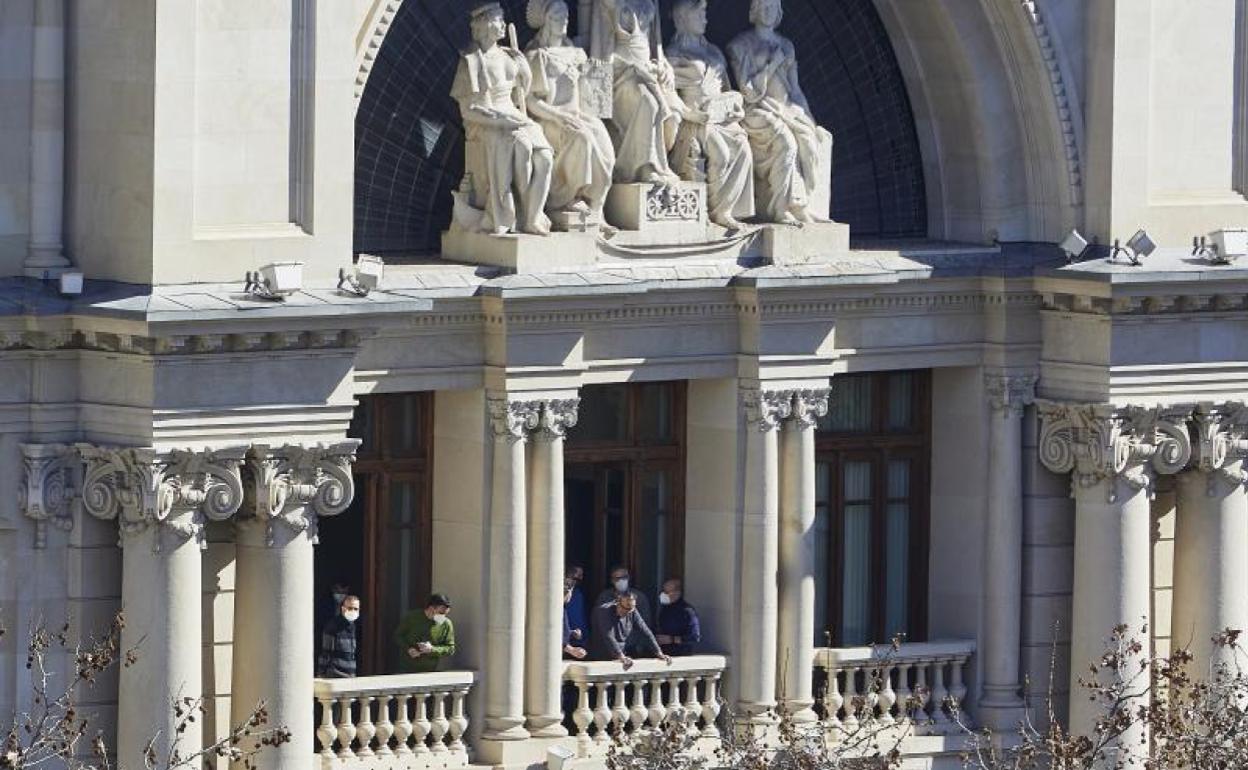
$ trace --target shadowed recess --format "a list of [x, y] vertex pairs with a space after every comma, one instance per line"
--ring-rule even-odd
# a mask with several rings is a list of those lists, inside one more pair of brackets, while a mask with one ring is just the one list
[[[461, 49], [469, 41], [464, 3], [441, 0], [406, 0], [395, 18], [371, 72], [356, 118], [355, 249], [370, 252], [436, 253], [451, 212], [451, 193], [463, 173], [462, 127], [457, 107], [448, 94]], [[794, 41], [798, 53], [800, 77], [818, 122], [834, 132], [833, 217], [851, 225], [854, 237], [909, 237], [926, 235], [926, 208], [921, 155], [905, 85], [890, 42], [871, 0], [786, 0], [782, 32]], [[712, 0], [710, 39], [722, 47], [748, 25], [749, 0]], [[532, 34], [523, 23], [525, 0], [503, 0], [508, 19], [516, 23], [522, 47]], [[672, 32], [669, 4], [664, 0], [664, 35]]]

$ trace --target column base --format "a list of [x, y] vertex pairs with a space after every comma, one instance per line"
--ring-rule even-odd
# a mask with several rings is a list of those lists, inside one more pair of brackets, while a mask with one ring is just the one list
[[474, 765], [488, 765], [501, 770], [526, 770], [546, 767], [548, 752], [553, 746], [562, 746], [576, 753], [576, 741], [571, 738], [529, 738], [525, 740], [497, 740], [483, 736], [478, 743], [474, 758]]
[[978, 704], [979, 722], [985, 727], [998, 731], [1014, 732], [1025, 718], [1026, 708], [1024, 702], [1013, 689], [1004, 688], [994, 691], [987, 689]]
[[539, 717], [535, 716], [527, 719], [526, 726], [531, 737], [536, 738], [550, 739], [567, 738], [569, 733], [562, 723], [562, 717]]
[[814, 705], [813, 701], [795, 701], [786, 701], [782, 706], [789, 715], [793, 722], [799, 724], [810, 724], [818, 721], [818, 716], [813, 707]]

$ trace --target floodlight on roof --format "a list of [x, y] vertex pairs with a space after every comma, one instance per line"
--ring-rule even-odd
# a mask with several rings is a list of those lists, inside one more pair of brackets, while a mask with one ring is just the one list
[[1248, 254], [1248, 229], [1226, 228], [1212, 232], [1207, 240], [1204, 235], [1193, 239], [1193, 256], [1202, 257], [1212, 264], [1225, 265], [1231, 263], [1240, 257]]
[[1139, 229], [1123, 246], [1116, 238], [1108, 261], [1115, 261], [1119, 254], [1125, 254], [1131, 266], [1141, 266], [1142, 259], [1146, 258], [1156, 251], [1157, 246], [1144, 229]]
[[338, 289], [345, 293], [363, 297], [380, 285], [384, 271], [384, 261], [379, 257], [368, 255], [361, 255], [349, 272], [345, 269], [340, 269], [339, 276]]
[[272, 263], [261, 267], [257, 272], [247, 272], [244, 290], [253, 296], [267, 300], [284, 301], [286, 297], [302, 290], [302, 276], [303, 262], [290, 261]]
[[1085, 253], [1089, 246], [1089, 242], [1081, 235], [1077, 229], [1073, 229], [1059, 245], [1059, 248], [1065, 253], [1068, 264], [1078, 260]]

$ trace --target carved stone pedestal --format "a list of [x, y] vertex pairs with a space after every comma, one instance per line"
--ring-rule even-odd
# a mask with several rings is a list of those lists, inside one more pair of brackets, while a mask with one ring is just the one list
[[519, 273], [542, 273], [568, 271], [594, 265], [597, 261], [596, 232], [555, 232], [548, 236], [521, 234], [510, 234], [501, 236], [451, 229], [442, 234], [442, 256], [449, 260], [506, 268]]
[[826, 262], [829, 258], [849, 254], [850, 229], [848, 225], [835, 222], [806, 223], [802, 226], [786, 225], [768, 225], [762, 228], [760, 243], [761, 256], [775, 265], [798, 265], [816, 262]]
[[648, 184], [616, 184], [609, 191], [605, 207], [606, 217], [609, 223], [625, 231], [639, 231], [648, 245], [705, 243], [708, 239], [707, 197], [705, 183], [681, 182], [673, 187], [664, 187]]

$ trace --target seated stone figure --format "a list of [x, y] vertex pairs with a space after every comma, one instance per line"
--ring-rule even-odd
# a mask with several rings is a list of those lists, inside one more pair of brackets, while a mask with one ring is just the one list
[[587, 53], [568, 38], [569, 9], [564, 0], [529, 0], [526, 15], [528, 25], [538, 31], [526, 49], [533, 79], [527, 98], [528, 110], [541, 126], [554, 151], [554, 169], [547, 211], [587, 213], [598, 223], [602, 223], [602, 209], [611, 184], [615, 158], [611, 137], [601, 119], [581, 109], [580, 81], [588, 59]]
[[676, 89], [687, 107], [670, 160], [674, 169], [683, 179], [707, 182], [710, 220], [730, 230], [741, 228], [739, 219], [754, 216], [753, 158], [748, 134], [740, 124], [744, 111], [741, 95], [729, 89], [728, 65], [723, 53], [705, 38], [707, 23], [707, 0], [677, 0], [673, 8], [676, 32], [666, 51], [674, 72]]
[[760, 215], [772, 222], [789, 223], [819, 221], [822, 217], [811, 211], [811, 199], [822, 185], [830, 185], [830, 178], [821, 178], [820, 147], [830, 145], [832, 135], [816, 124], [799, 83], [794, 45], [776, 31], [783, 15], [781, 0], [751, 0], [750, 20], [754, 28], [740, 35], [729, 44], [728, 53], [736, 79], [745, 100], [745, 117], [742, 122], [749, 134], [756, 165], [757, 202]]
[[[531, 79], [529, 64], [521, 52], [500, 48], [497, 42], [507, 33], [502, 8], [498, 2], [477, 2], [470, 12], [473, 43], [462, 55], [450, 94], [460, 105], [466, 136], [466, 190], [461, 189], [456, 207], [466, 203], [474, 209], [485, 209], [475, 228], [496, 235], [518, 231], [547, 236], [551, 225], [544, 211], [551, 183], [553, 151], [540, 126], [527, 115], [523, 107]], [[462, 227], [465, 219], [457, 213], [456, 220]]]

